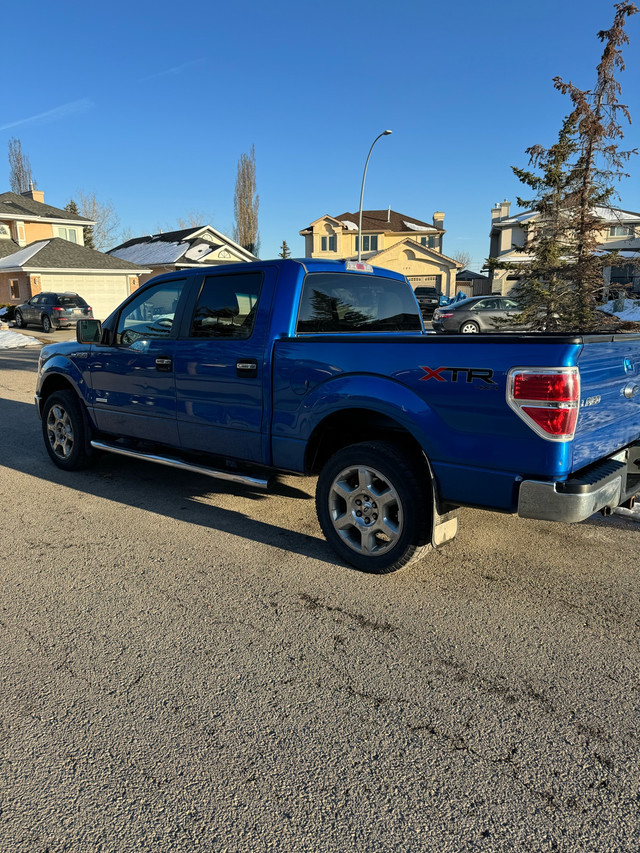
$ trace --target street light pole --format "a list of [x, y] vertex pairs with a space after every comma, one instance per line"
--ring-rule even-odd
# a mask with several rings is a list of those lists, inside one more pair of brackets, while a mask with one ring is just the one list
[[361, 262], [362, 244], [362, 220], [363, 198], [365, 182], [368, 164], [371, 153], [376, 142], [383, 136], [389, 135], [393, 132], [387, 129], [377, 136], [374, 140], [370, 148], [365, 164], [362, 182], [360, 198], [359, 213], [358, 240], [358, 262]]

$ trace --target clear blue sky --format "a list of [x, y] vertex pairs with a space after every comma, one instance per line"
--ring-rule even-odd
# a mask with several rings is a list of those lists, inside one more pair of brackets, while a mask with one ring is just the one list
[[[526, 147], [553, 142], [570, 102], [552, 88], [555, 74], [590, 88], [602, 48], [595, 33], [612, 25], [614, 4], [603, 0], [538, 0], [532, 3], [459, 1], [455, 2], [328, 0], [319, 4], [254, 0], [238, 3], [172, 2], [52, 3], [10, 3], [3, 8], [2, 39], [6, 62], [0, 114], [0, 145], [6, 153], [9, 138], [19, 137], [46, 202], [62, 207], [79, 191], [95, 192], [99, 200], [113, 203], [122, 225], [136, 235], [175, 228], [177, 219], [197, 210], [217, 228], [231, 235], [237, 158], [255, 144], [262, 258], [275, 257], [283, 238], [298, 257], [305, 247], [298, 231], [323, 214], [358, 210], [363, 165], [371, 142], [386, 127], [394, 132], [377, 143], [369, 163], [364, 208], [391, 208], [430, 222], [434, 210], [445, 211], [445, 254], [467, 251], [477, 269], [487, 255], [490, 209], [494, 203], [526, 192], [512, 175], [510, 165], [526, 166]], [[619, 77], [635, 123], [626, 132], [625, 147], [640, 147], [640, 13], [628, 21], [627, 71]], [[640, 210], [640, 158], [634, 158], [620, 190], [622, 208]], [[5, 152], [6, 173], [0, 191], [9, 190], [9, 167]]]

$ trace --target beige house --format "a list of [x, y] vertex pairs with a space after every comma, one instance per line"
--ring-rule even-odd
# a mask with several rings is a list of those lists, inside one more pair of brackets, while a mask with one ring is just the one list
[[[442, 253], [442, 247], [444, 232], [444, 212], [435, 212], [431, 224], [389, 209], [385, 210], [370, 210], [362, 212], [362, 259], [374, 265], [382, 267], [404, 274], [414, 288], [419, 285], [434, 285], [447, 296], [455, 296], [456, 274], [462, 265]], [[328, 215], [321, 217], [299, 232], [305, 239], [305, 257], [336, 259], [357, 259], [359, 247], [358, 227], [359, 213], [344, 213], [335, 217]]]
[[[640, 213], [609, 207], [600, 207], [595, 210], [603, 225], [598, 239], [603, 251], [620, 251], [622, 266], [605, 268], [603, 284], [620, 285], [628, 285], [636, 292], [640, 291], [640, 273], [630, 262], [640, 256]], [[517, 251], [517, 247], [525, 247], [527, 230], [535, 221], [538, 214], [534, 211], [525, 211], [514, 216], [510, 216], [510, 202], [506, 200], [495, 205], [491, 211], [490, 257], [514, 264], [522, 263], [529, 259], [526, 252]], [[492, 292], [505, 295], [514, 287], [519, 278], [515, 270], [497, 270], [490, 272]]]

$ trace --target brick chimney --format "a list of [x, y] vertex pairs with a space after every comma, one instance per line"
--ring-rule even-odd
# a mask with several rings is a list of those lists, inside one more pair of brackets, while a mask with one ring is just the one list
[[30, 189], [21, 193], [21, 195], [39, 203], [44, 203], [44, 191], [35, 190], [33, 182], [34, 181], [30, 181]]
[[433, 213], [433, 226], [439, 229], [444, 230], [444, 221], [445, 213], [443, 212], [437, 211]]

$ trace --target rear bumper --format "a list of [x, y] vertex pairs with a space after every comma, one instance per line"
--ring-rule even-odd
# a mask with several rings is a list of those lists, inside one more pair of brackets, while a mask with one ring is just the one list
[[518, 513], [520, 517], [552, 521], [579, 522], [602, 510], [613, 510], [640, 492], [640, 441], [614, 455], [574, 474], [566, 481], [560, 483], [526, 480], [521, 483], [518, 500]]

